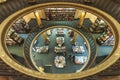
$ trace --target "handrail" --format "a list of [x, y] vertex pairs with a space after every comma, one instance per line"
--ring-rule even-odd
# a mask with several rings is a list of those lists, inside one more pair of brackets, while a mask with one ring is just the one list
[[[120, 22], [120, 17], [119, 12], [120, 14], [120, 10], [119, 7], [120, 9], [120, 5], [119, 1], [107, 0], [101, 0], [103, 1], [99, 0], [91, 0], [93, 1], [89, 4], [85, 4], [83, 0], [64, 0], [64, 2], [69, 2], [83, 4], [95, 7], [101, 10], [106, 12], [112, 16], [118, 21]], [[7, 0], [7, 2], [6, 3], [2, 3], [0, 9], [1, 10], [0, 13], [1, 11], [0, 16], [1, 14], [0, 19], [0, 23], [4, 20], [10, 15], [15, 12], [29, 6], [34, 6], [29, 4], [28, 3], [26, 0], [14, 0], [10, 1], [12, 0]], [[36, 4], [39, 4], [51, 2], [51, 0], [37, 0]], [[52, 2], [58, 2], [58, 0], [52, 0]], [[10, 12], [7, 14], [6, 11]], [[19, 4], [14, 4], [17, 3]], [[108, 5], [111, 4], [113, 5]], [[10, 6], [7, 6], [8, 5]]]
[[[24, 9], [17, 12], [9, 17], [4, 21], [3, 22], [0, 26], [1, 26], [0, 31], [0, 48], [1, 52], [0, 55], [2, 56], [0, 56], [2, 60], [3, 60], [9, 65], [13, 68], [21, 72], [29, 75], [32, 76], [40, 78], [51, 79], [68, 79], [81, 78], [95, 74], [105, 69], [114, 63], [120, 58], [120, 53], [119, 55], [120, 49], [120, 31], [119, 24], [114, 18], [102, 11], [92, 7], [80, 4], [71, 3], [65, 2], [57, 2], [53, 3], [48, 3], [35, 5], [27, 8], [24, 8]], [[28, 13], [33, 11], [34, 10], [38, 9], [42, 9], [46, 7], [58, 7], [56, 6], [63, 7], [74, 7], [79, 9], [83, 9], [96, 15], [100, 17], [101, 18], [106, 21], [106, 22], [111, 28], [113, 32], [115, 39], [115, 45], [113, 49], [112, 54], [107, 60], [99, 65], [96, 66], [90, 69], [86, 70], [82, 72], [75, 73], [69, 74], [60, 74], [62, 75], [56, 74], [49, 74], [37, 72], [24, 67], [20, 65], [13, 60], [6, 54], [5, 37], [6, 33], [11, 26], [12, 23], [20, 17]], [[57, 77], [54, 77], [55, 76]]]
[[82, 33], [83, 33], [83, 34], [87, 39], [90, 45], [91, 55], [90, 54], [90, 59], [88, 63], [88, 66], [85, 68], [90, 68], [94, 62], [96, 58], [97, 54], [97, 47], [96, 42], [91, 33], [83, 27], [77, 29]]
[[27, 63], [28, 63], [30, 68], [36, 70], [36, 69], [32, 62], [30, 58], [30, 46], [34, 38], [39, 32], [39, 28], [37, 27], [35, 27], [35, 28], [31, 30], [26, 39], [24, 43], [24, 48], [23, 46], [24, 50], [24, 58], [26, 62]]
[[[88, 66], [89, 68], [91, 63], [91, 66], [94, 61], [96, 57], [96, 51], [97, 49], [96, 44], [94, 39], [90, 33], [86, 33], [88, 32], [83, 28], [77, 28], [78, 23], [77, 25], [78, 21], [44, 21], [43, 24], [44, 25], [42, 29], [41, 28], [37, 28], [37, 31], [34, 32], [36, 33], [35, 35], [33, 30], [29, 36], [28, 34], [28, 37], [25, 42], [25, 48], [24, 46], [25, 50], [24, 48], [25, 54], [30, 63], [32, 62], [30, 58], [30, 48], [31, 50], [30, 46], [34, 39], [38, 34], [40, 32], [43, 30], [45, 29], [43, 28], [48, 28], [52, 26], [68, 26], [72, 28], [77, 29], [81, 34], [82, 32], [83, 37], [84, 35], [85, 37], [88, 41], [88, 43], [90, 46], [89, 50], [90, 48], [90, 57], [88, 62], [85, 68], [84, 69], [88, 68]], [[34, 35], [31, 35], [32, 34]]]

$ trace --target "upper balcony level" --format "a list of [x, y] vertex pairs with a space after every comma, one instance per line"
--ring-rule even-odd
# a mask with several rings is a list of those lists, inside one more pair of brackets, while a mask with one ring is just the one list
[[[94, 74], [100, 71], [105, 69], [114, 63], [119, 57], [119, 28], [119, 24], [114, 18], [98, 9], [84, 5], [69, 3], [64, 3], [61, 2], [57, 3], [50, 3], [34, 5], [19, 11], [7, 18], [1, 24], [0, 37], [1, 35], [1, 51], [2, 49], [1, 57], [5, 62], [15, 69], [18, 70], [23, 73], [33, 76], [41, 78], [45, 78], [44, 76], [48, 76], [46, 78], [52, 78], [53, 80], [53, 75], [57, 77], [55, 78], [62, 79], [59, 77], [64, 76], [70, 76], [72, 72], [73, 73], [72, 77], [66, 77], [66, 79], [75, 78], [81, 78], [84, 76], [86, 76]], [[92, 71], [94, 73], [90, 74], [88, 74]], [[48, 75], [46, 73], [53, 73]], [[11, 63], [15, 63], [13, 64], [11, 66]], [[62, 75], [57, 75], [59, 74], [64, 74]], [[82, 74], [86, 73], [86, 75]], [[34, 73], [36, 74], [31, 74]], [[77, 75], [79, 76], [74, 76]]]

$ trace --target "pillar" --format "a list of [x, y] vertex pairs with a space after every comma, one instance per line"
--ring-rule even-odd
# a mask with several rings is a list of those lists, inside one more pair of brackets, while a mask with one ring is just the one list
[[37, 21], [39, 28], [42, 24], [41, 17], [40, 18], [39, 11], [35, 11], [34, 14]]
[[77, 34], [78, 33], [74, 32], [74, 35], [71, 41], [71, 42], [74, 46], [76, 41], [77, 35]]
[[76, 8], [74, 19], [79, 19], [81, 12], [81, 10], [77, 9]]
[[46, 15], [44, 9], [42, 9], [41, 12], [42, 16], [41, 17], [42, 19], [46, 19]]
[[48, 40], [47, 36], [45, 31], [43, 34], [44, 41], [45, 39], [45, 44], [49, 44], [49, 38]]
[[86, 13], [87, 12], [83, 11], [80, 16], [79, 25], [81, 28], [82, 26], [82, 25], [84, 21], [86, 14]]

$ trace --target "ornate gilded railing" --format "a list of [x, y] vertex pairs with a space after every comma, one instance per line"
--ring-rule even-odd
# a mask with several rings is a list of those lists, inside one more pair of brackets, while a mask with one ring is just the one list
[[[110, 66], [117, 61], [120, 57], [120, 28], [119, 29], [120, 24], [112, 17], [104, 12], [93, 7], [88, 6], [80, 4], [71, 3], [65, 2], [67, 3], [63, 2], [57, 2], [59, 3], [55, 2], [57, 3], [52, 3], [40, 4], [29, 7], [19, 11], [12, 15], [2, 22], [0, 26], [1, 26], [0, 31], [0, 50], [1, 50], [0, 54], [1, 59], [13, 68], [21, 72], [29, 75], [32, 76], [40, 78], [51, 79], [69, 79], [80, 78], [92, 75], [97, 73], [105, 69]], [[56, 6], [61, 7], [74, 7], [79, 9], [83, 9], [96, 15], [104, 20], [111, 28], [113, 32], [115, 39], [115, 44], [112, 52], [111, 53], [111, 54], [107, 60], [102, 63], [94, 67], [81, 72], [69, 74], [49, 74], [37, 72], [30, 69], [26, 68], [23, 66], [17, 63], [12, 59], [11, 59], [7, 53], [9, 52], [7, 51], [5, 41], [7, 32], [11, 26], [14, 22], [14, 21], [28, 13], [33, 11], [37, 9], [42, 9], [48, 7], [58, 7]]]

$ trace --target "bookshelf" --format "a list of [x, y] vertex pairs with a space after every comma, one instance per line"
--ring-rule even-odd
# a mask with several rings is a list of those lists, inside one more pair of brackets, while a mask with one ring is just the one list
[[25, 21], [25, 20], [21, 18], [22, 19], [19, 19], [13, 24], [13, 28], [16, 32], [21, 34], [28, 33], [30, 30], [29, 26]]
[[47, 18], [45, 19], [49, 20], [53, 20], [62, 21], [67, 21], [65, 20], [69, 21], [70, 20], [74, 20], [75, 10], [75, 8], [47, 8], [46, 7], [45, 12]]
[[103, 33], [106, 29], [107, 28], [107, 24], [102, 20], [98, 18], [97, 18], [93, 24], [92, 24], [90, 28], [89, 28], [92, 33]]
[[10, 37], [6, 39], [9, 40], [7, 39], [11, 40], [12, 38], [13, 42], [15, 42], [16, 44], [20, 44], [19, 45], [23, 43], [24, 41], [24, 40], [21, 36], [20, 37], [18, 33], [16, 33], [16, 32], [13, 28], [9, 28], [11, 29], [8, 31], [7, 37]]
[[97, 43], [101, 45], [114, 45], [114, 37], [112, 32], [109, 27], [108, 27], [106, 31], [101, 34], [97, 39]]

